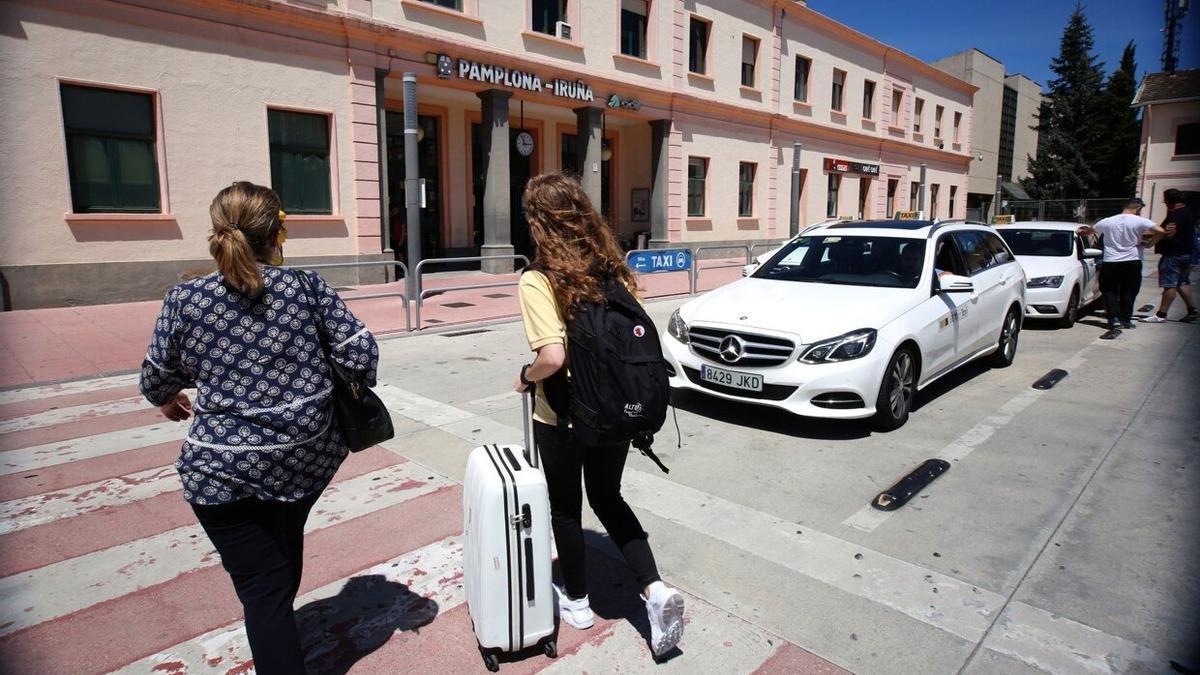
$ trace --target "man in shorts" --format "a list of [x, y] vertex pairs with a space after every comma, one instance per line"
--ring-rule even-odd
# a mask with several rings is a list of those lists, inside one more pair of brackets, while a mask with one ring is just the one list
[[1141, 248], [1143, 237], [1148, 234], [1153, 241], [1162, 236], [1165, 231], [1150, 220], [1139, 216], [1145, 201], [1135, 197], [1127, 202], [1122, 213], [1100, 220], [1092, 226], [1082, 226], [1076, 231], [1082, 235], [1099, 235], [1103, 237], [1103, 257], [1099, 272], [1100, 289], [1106, 305], [1107, 321], [1109, 330], [1135, 327], [1132, 321], [1134, 304], [1141, 284], [1142, 272], [1142, 253]]
[[1154, 250], [1161, 255], [1158, 265], [1159, 285], [1163, 290], [1160, 304], [1157, 313], [1142, 320], [1148, 323], [1162, 323], [1167, 321], [1167, 314], [1177, 295], [1182, 298], [1187, 308], [1187, 314], [1180, 321], [1193, 322], [1200, 318], [1190, 288], [1191, 261], [1194, 248], [1195, 218], [1185, 204], [1181, 191], [1167, 188], [1164, 192], [1164, 201], [1169, 211], [1162, 225], [1165, 234]]

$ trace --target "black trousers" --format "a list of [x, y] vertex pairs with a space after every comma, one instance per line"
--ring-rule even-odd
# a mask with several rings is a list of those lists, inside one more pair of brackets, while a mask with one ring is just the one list
[[1106, 306], [1107, 320], [1110, 327], [1117, 325], [1118, 321], [1125, 322], [1132, 321], [1134, 306], [1142, 281], [1142, 262], [1138, 260], [1117, 262], [1103, 262], [1099, 271], [1099, 284]]
[[647, 540], [648, 535], [620, 493], [621, 479], [629, 448], [628, 443], [596, 447], [581, 446], [570, 431], [535, 421], [534, 435], [548, 484], [552, 525], [567, 594], [575, 599], [587, 594], [585, 567], [585, 549], [581, 526], [582, 504], [581, 473], [590, 506], [622, 553], [641, 588], [660, 579], [653, 555]]
[[300, 585], [303, 562], [303, 532], [308, 515], [319, 495], [315, 494], [295, 502], [270, 502], [249, 498], [223, 505], [191, 507], [218, 552], [244, 609], [246, 631], [256, 670], [261, 675], [293, 675], [305, 673], [299, 633], [293, 614], [293, 604]]

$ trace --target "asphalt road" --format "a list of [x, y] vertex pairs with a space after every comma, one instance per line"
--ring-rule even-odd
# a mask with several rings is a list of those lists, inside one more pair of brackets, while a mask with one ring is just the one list
[[[971, 363], [918, 395], [918, 408], [901, 430], [880, 435], [863, 422], [827, 422], [690, 394], [677, 395], [680, 448], [670, 418], [655, 447], [672, 472], [664, 476], [647, 459], [631, 454], [623, 490], [647, 529], [666, 580], [755, 627], [858, 673], [1170, 672], [1172, 662], [1200, 669], [1196, 636], [1200, 634], [1200, 466], [1197, 428], [1200, 330], [1188, 324], [1142, 325], [1112, 341], [1100, 341], [1100, 320], [1093, 316], [1068, 331], [1027, 324], [1014, 366], [1002, 371]], [[391, 449], [460, 481], [467, 452], [477, 443], [520, 440], [520, 402], [509, 386], [529, 354], [518, 322], [470, 330], [395, 339], [382, 342], [381, 394], [402, 417]], [[949, 460], [952, 467], [906, 506], [887, 514], [867, 508], [873, 496], [930, 457]], [[1068, 370], [1069, 376], [1049, 391], [1033, 390], [1031, 384], [1053, 367]], [[668, 300], [648, 307], [661, 327], [680, 300]], [[617, 554], [601, 533], [588, 540], [604, 559]], [[591, 594], [626, 593], [601, 580]], [[1147, 288], [1139, 303], [1149, 302], [1157, 289]], [[688, 629], [703, 630], [701, 616]]]

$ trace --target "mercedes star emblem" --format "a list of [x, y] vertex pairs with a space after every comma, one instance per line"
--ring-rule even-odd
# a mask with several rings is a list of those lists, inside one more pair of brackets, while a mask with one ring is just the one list
[[736, 362], [742, 358], [745, 352], [745, 345], [743, 340], [737, 335], [729, 335], [723, 339], [720, 345], [720, 355], [723, 360], [730, 363]]

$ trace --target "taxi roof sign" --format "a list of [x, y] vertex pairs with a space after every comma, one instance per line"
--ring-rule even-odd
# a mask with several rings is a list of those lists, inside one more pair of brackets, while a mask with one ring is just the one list
[[1012, 224], [1016, 222], [1015, 215], [1011, 214], [1004, 215], [997, 215], [993, 217], [992, 223], [997, 225], [1002, 224]]
[[925, 219], [923, 211], [897, 211], [895, 215], [895, 220], [923, 220]]

